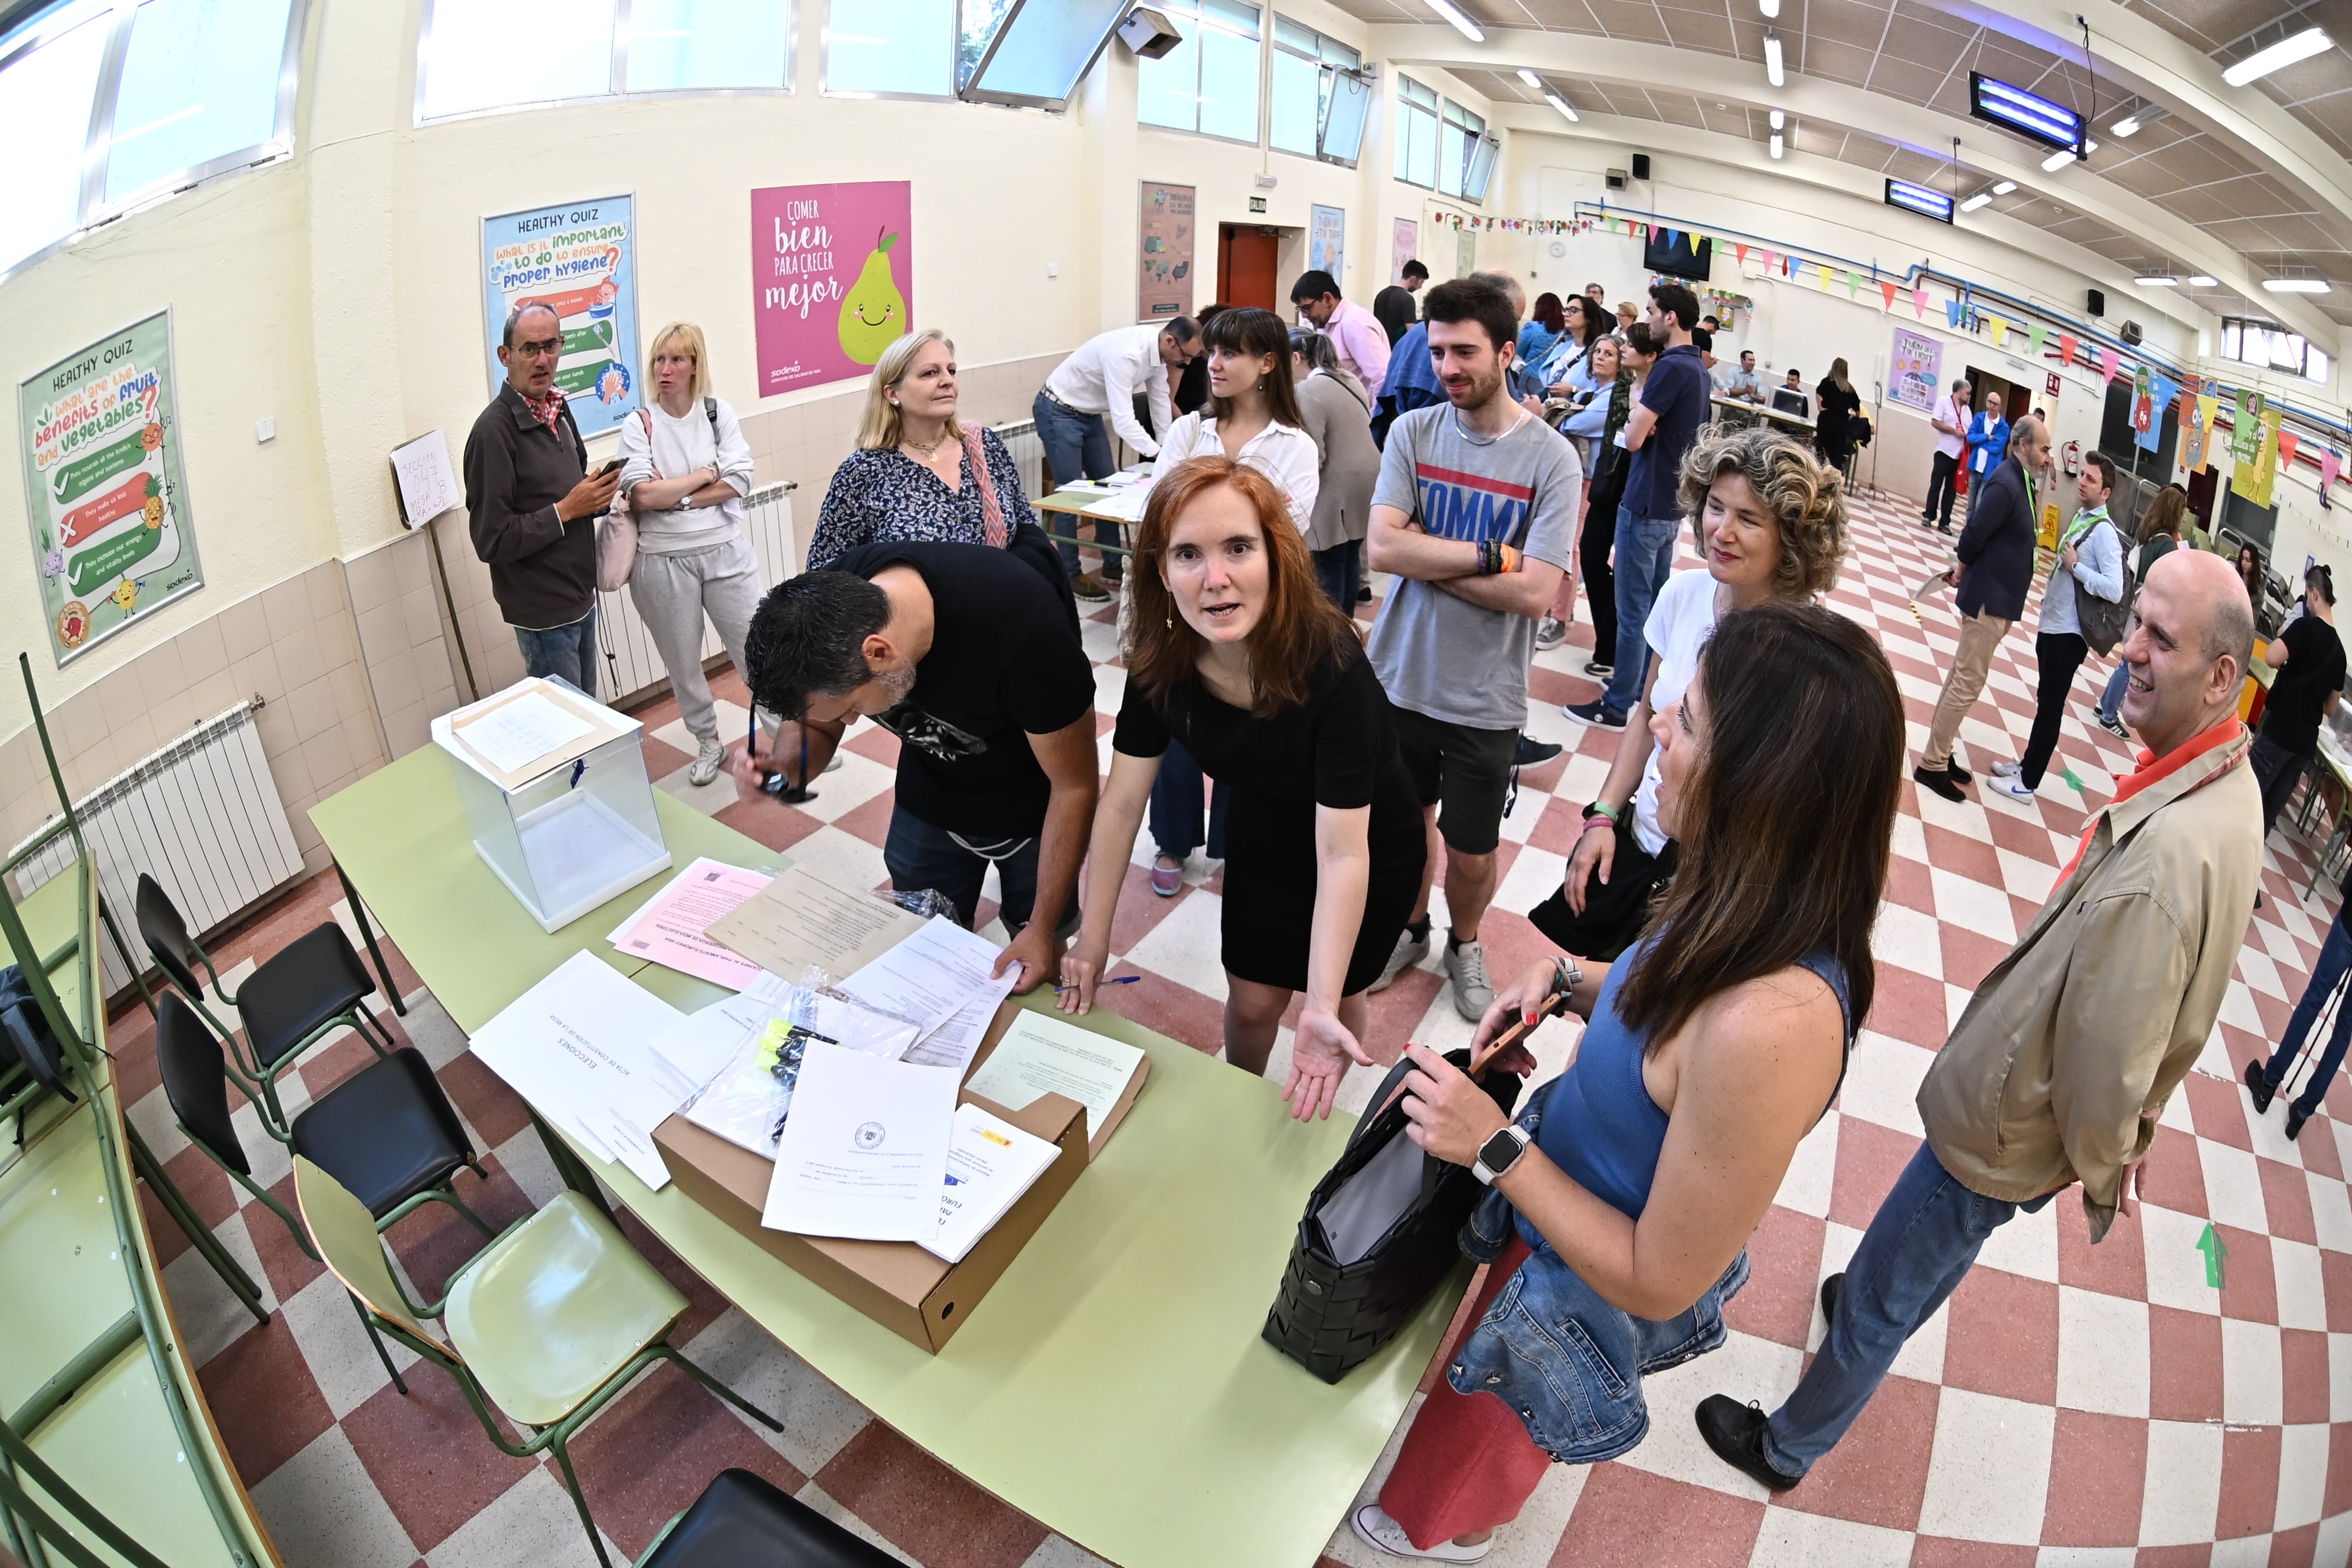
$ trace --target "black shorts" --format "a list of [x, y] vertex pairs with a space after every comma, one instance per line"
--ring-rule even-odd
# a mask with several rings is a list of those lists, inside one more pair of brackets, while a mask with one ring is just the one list
[[1439, 831], [1448, 849], [1465, 855], [1489, 855], [1496, 849], [1519, 737], [1517, 729], [1488, 730], [1455, 724], [1391, 704], [1400, 753], [1422, 806], [1439, 805]]

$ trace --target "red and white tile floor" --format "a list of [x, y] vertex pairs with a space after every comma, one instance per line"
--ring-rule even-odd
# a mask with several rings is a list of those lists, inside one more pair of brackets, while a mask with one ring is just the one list
[[[2339, 1084], [2299, 1142], [2249, 1110], [2235, 1071], [2281, 1034], [2332, 913], [2334, 889], [2305, 903], [2308, 845], [2274, 834], [2263, 891], [2210, 1046], [2164, 1119], [2143, 1216], [2094, 1249], [2071, 1195], [2000, 1231], [1948, 1307], [1915, 1339], [1852, 1435], [1796, 1492], [1769, 1499], [1706, 1453], [1686, 1413], [1708, 1391], [1777, 1403], [1819, 1338], [1816, 1282], [1841, 1265], [1920, 1134], [1913, 1093], [1952, 1019], [2036, 908], [2127, 752], [2080, 717], [2108, 666], [2084, 670], [2044, 798], [2029, 805], [1978, 790], [1961, 805], [1906, 790], [1878, 934], [1879, 994], [1838, 1105], [1807, 1141], [1750, 1249], [1754, 1270], [1721, 1352], [1651, 1381], [1652, 1436], [1622, 1462], [1554, 1470], [1488, 1561], [1501, 1564], [2228, 1564], [2344, 1563], [2352, 1539], [2352, 1093]], [[146, 1015], [134, 1009], [114, 1026], [133, 1115], [224, 1243], [267, 1285], [269, 1323], [245, 1316], [150, 1202], [169, 1288], [230, 1451], [292, 1568], [468, 1568], [589, 1562], [571, 1506], [550, 1468], [498, 1454], [446, 1378], [418, 1367], [404, 1398], [392, 1388], [336, 1286], [177, 1133], [158, 1089]], [[772, 1438], [663, 1368], [593, 1422], [575, 1448], [585, 1489], [618, 1558], [633, 1554], [723, 1466], [750, 1466], [924, 1568], [1077, 1568], [1097, 1560], [950, 1474], [761, 1334], [638, 1228], [630, 1234], [692, 1300], [678, 1342], [786, 1423]], [[1580, 676], [1588, 626], [1535, 670], [1530, 731], [1569, 751], [1525, 775], [1505, 833], [1500, 895], [1483, 932], [1497, 975], [1544, 950], [1521, 914], [1551, 889], [1617, 738], [1570, 725], [1557, 705], [1593, 694]], [[667, 702], [645, 712], [661, 785], [834, 877], [880, 884], [894, 742], [868, 728], [801, 808], [684, 784], [691, 746]], [[1181, 895], [1163, 901], [1144, 886], [1141, 845], [1114, 934], [1121, 971], [1141, 976], [1108, 1004], [1204, 1051], [1220, 1042], [1219, 878], [1195, 863]], [[1917, 746], [1956, 637], [1947, 598], [1911, 607], [1910, 592], [1944, 557], [1904, 502], [1865, 500], [1835, 606], [1878, 632], [1900, 678]], [[461, 1182], [493, 1225], [551, 1195], [556, 1181], [517, 1100], [472, 1059], [448, 1019], [420, 995], [401, 1032], [429, 1055], [487, 1156], [490, 1183]], [[2031, 635], [2011, 637], [1962, 737], [1978, 772], [2020, 748], [2033, 708]], [[1374, 1004], [1370, 1047], [1391, 1062], [1408, 1037], [1444, 1048], [1467, 1037], [1434, 969], [1409, 974]], [[389, 1240], [413, 1282], [430, 1292], [471, 1249], [472, 1233], [436, 1207], [395, 1226]], [[229, 962], [266, 954], [338, 909], [332, 878], [312, 881], [221, 945]], [[1108, 610], [1087, 623], [1105, 744], [1123, 684]], [[345, 1037], [300, 1067], [289, 1110], [354, 1068], [364, 1047]], [[290, 1187], [281, 1153], [249, 1123], [238, 1111], [264, 1184]], [[2210, 1289], [2198, 1240], [2209, 1220], [2228, 1248], [2225, 1286]], [[1373, 1563], [1338, 1518], [1324, 1565]], [[1575, 1026], [1555, 1022], [1538, 1038], [1548, 1073], [1566, 1058]], [[739, 729], [743, 689], [730, 673], [718, 683]]]

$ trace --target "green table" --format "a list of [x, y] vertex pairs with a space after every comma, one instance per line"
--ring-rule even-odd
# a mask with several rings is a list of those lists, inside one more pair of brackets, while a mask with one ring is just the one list
[[[806, 1280], [677, 1189], [651, 1193], [619, 1166], [587, 1161], [608, 1188], [721, 1294], [865, 1407], [981, 1487], [1122, 1568], [1308, 1568], [1380, 1454], [1435, 1349], [1454, 1301], [1444, 1291], [1393, 1345], [1333, 1388], [1280, 1356], [1259, 1338], [1306, 1195], [1342, 1147], [1349, 1119], [1302, 1128], [1288, 1122], [1277, 1089], [1106, 1011], [1086, 1024], [1150, 1053], [1152, 1077], [1116, 1136], [945, 1350], [929, 1356]], [[314, 808], [313, 818], [345, 873], [460, 1026], [472, 1029], [575, 951], [593, 951], [679, 1006], [697, 1006], [721, 994], [709, 984], [617, 956], [604, 942], [631, 894], [550, 937], [524, 914], [473, 850], [440, 752], [426, 747]], [[698, 854], [768, 868], [783, 858], [665, 798], [662, 823], [680, 865]]]

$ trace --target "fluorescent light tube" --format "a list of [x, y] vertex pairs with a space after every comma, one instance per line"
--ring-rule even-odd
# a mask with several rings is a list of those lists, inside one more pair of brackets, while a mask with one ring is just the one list
[[1762, 16], [1768, 20], [1777, 18], [1780, 10], [1780, 0], [1759, 0], [1759, 9]]
[[2150, 288], [2177, 288], [2180, 281], [2178, 278], [2170, 276], [2147, 276], [2136, 278], [2134, 281], [2137, 286]]
[[2127, 138], [2135, 134], [2141, 127], [2142, 121], [2136, 113], [2112, 123], [2111, 133], [2120, 138]]
[[[1764, 40], [1764, 47], [1769, 83], [1777, 88], [1785, 85], [1781, 43], [1776, 32], [1768, 31]], [[1432, 4], [1440, 4], [1443, 0], [1432, 0]]]
[[1473, 42], [1484, 42], [1484, 32], [1463, 12], [1448, 0], [1427, 0], [1430, 8]]
[[1775, 131], [1770, 139], [1769, 153], [1771, 158], [1778, 160], [1783, 157], [1784, 144], [1783, 133]]
[[1520, 68], [1517, 74], [1526, 85], [1539, 91], [1545, 90], [1545, 85], [1541, 78], [1532, 69], [1526, 68]]
[[1785, 126], [1785, 115], [1783, 110], [1776, 109], [1769, 112], [1769, 125], [1774, 132], [1781, 132]]
[[2007, 195], [2017, 188], [2016, 183], [2003, 180], [1990, 187], [1990, 194], [1995, 196]]
[[1976, 211], [1989, 205], [1992, 199], [1990, 192], [1979, 192], [1959, 204], [1959, 211], [1964, 213]]
[[2290, 65], [2321, 53], [2333, 46], [2325, 29], [2314, 26], [2260, 51], [2227, 68], [2222, 74], [2224, 82], [2231, 86], [2242, 86]]
[[2326, 279], [2313, 278], [2274, 278], [2263, 279], [2262, 286], [2266, 291], [2276, 293], [2324, 294], [2330, 291], [2330, 285]]
[[1547, 91], [1545, 95], [1546, 101], [1571, 122], [1577, 121], [1579, 117], [1570, 104], [1556, 92]]
[[2187, 281], [2191, 288], [2209, 288], [2217, 287], [2219, 280], [2211, 276], [2198, 274], [2189, 277]]

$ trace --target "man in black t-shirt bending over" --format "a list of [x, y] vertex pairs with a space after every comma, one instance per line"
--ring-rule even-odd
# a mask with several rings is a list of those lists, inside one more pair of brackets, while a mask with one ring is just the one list
[[845, 553], [829, 571], [804, 573], [769, 592], [753, 618], [748, 638], [746, 679], [757, 708], [783, 720], [773, 741], [733, 760], [738, 778], [761, 785], [773, 773], [796, 789], [824, 772], [849, 722], [868, 716], [900, 741], [893, 815], [884, 854], [895, 888], [939, 889], [971, 923], [989, 864], [999, 868], [1005, 927], [1016, 934], [997, 965], [1021, 964], [1016, 988], [1024, 991], [1056, 974], [1064, 919], [1091, 830], [1098, 784], [1094, 678], [1064, 603], [1036, 570], [1007, 551], [967, 543], [875, 543]]

